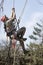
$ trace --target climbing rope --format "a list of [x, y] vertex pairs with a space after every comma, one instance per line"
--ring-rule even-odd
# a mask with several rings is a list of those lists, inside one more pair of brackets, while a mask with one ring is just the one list
[[20, 20], [21, 20], [25, 9], [27, 4], [28, 0], [26, 0], [23, 8], [18, 20], [17, 24], [18, 30], [20, 27], [19, 26]]
[[19, 19], [20, 21], [25, 10], [28, 0], [26, 0], [23, 8], [21, 13], [19, 17]]
[[13, 8], [15, 8], [15, 0], [13, 0]]
[[38, 4], [43, 5], [43, 0], [36, 0]]

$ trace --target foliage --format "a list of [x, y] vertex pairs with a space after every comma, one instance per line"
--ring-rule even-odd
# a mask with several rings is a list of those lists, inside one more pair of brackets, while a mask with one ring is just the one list
[[[16, 54], [15, 54], [15, 65], [43, 65], [43, 44], [35, 44], [35, 43], [32, 44], [31, 42], [30, 45], [28, 46], [28, 50], [27, 50], [25, 55], [23, 54], [23, 51], [20, 50], [20, 48], [17, 48], [17, 50], [16, 50]], [[8, 58], [8, 48], [5, 48], [5, 49], [0, 51], [0, 62], [2, 62], [5, 65], [4, 63], [6, 63], [7, 62], [7, 65], [9, 65], [9, 64], [12, 65], [14, 60], [13, 57], [14, 58], [14, 56], [12, 56], [12, 53], [14, 54], [13, 52], [13, 49], [12, 49], [12, 53], [10, 54], [10, 58]], [[1, 63], [0, 65], [2, 65]], [[9, 59], [11, 59], [9, 60]], [[8, 61], [10, 61], [8, 62]], [[10, 51], [11, 52], [11, 51]], [[22, 52], [22, 53], [21, 53]], [[8, 61], [7, 61], [8, 60]], [[9, 62], [10, 62], [10, 63]]]
[[43, 26], [43, 25], [38, 23], [35, 24], [38, 26], [34, 26], [33, 34], [29, 36], [30, 39], [35, 40], [35, 42], [40, 39], [40, 43], [43, 43], [43, 31], [42, 33], [43, 29], [42, 30]]
[[43, 45], [39, 44], [35, 44], [33, 43], [32, 45], [32, 42], [29, 46], [29, 51], [27, 55], [28, 61], [29, 59], [28, 65], [43, 65]]

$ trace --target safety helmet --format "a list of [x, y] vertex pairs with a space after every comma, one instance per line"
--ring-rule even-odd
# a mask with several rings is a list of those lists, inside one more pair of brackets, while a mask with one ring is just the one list
[[8, 16], [7, 18], [6, 15], [2, 17], [1, 20], [2, 22], [6, 22], [8, 20]]

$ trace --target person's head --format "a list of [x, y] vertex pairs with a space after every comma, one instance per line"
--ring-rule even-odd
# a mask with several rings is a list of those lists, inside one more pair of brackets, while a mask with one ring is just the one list
[[1, 19], [2, 22], [6, 22], [8, 19], [8, 18], [5, 14]]

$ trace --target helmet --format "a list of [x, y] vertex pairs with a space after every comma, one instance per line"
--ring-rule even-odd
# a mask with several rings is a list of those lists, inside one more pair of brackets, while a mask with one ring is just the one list
[[6, 16], [6, 15], [2, 17], [1, 20], [2, 22], [6, 22], [7, 19], [8, 21], [8, 18]]

